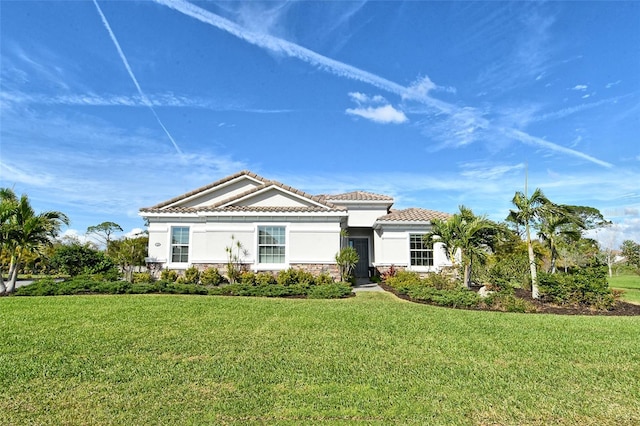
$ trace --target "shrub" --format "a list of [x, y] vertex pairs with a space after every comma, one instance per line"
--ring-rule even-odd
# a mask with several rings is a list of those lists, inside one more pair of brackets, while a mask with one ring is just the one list
[[516, 297], [512, 292], [507, 290], [507, 291], [496, 292], [491, 294], [484, 299], [484, 303], [494, 309], [506, 312], [518, 312], [522, 313], [529, 312], [536, 312], [536, 306], [529, 301]]
[[305, 285], [309, 286], [315, 283], [313, 274], [309, 272], [299, 269], [290, 268], [279, 272], [276, 278], [277, 283], [284, 286], [289, 286], [298, 284]]
[[161, 273], [161, 279], [169, 281], [174, 282], [176, 281], [178, 277], [178, 273], [174, 270], [164, 269]]
[[397, 272], [392, 276], [386, 277], [386, 284], [392, 287], [401, 294], [407, 294], [408, 291], [413, 288], [426, 286], [420, 278], [419, 274], [417, 272], [402, 270]]
[[255, 281], [256, 285], [273, 285], [277, 283], [275, 276], [273, 274], [266, 272], [261, 272], [255, 275]]
[[335, 283], [318, 285], [311, 287], [308, 292], [308, 297], [314, 299], [329, 299], [342, 298], [352, 295], [352, 289], [350, 283], [338, 282], [340, 283]]
[[459, 283], [449, 275], [444, 274], [440, 273], [429, 273], [426, 277], [421, 280], [426, 284], [431, 287], [442, 290], [447, 289], [451, 290], [459, 288]]
[[203, 285], [210, 285], [217, 286], [222, 283], [224, 279], [217, 268], [211, 267], [204, 270], [200, 275], [200, 280]]
[[192, 267], [187, 268], [184, 273], [184, 279], [186, 283], [197, 284], [200, 282], [200, 271], [194, 266], [190, 266]]
[[335, 281], [331, 275], [325, 272], [324, 272], [319, 275], [315, 277], [315, 283], [316, 285], [320, 285], [333, 284]]
[[55, 295], [59, 284], [55, 282], [53, 278], [48, 277], [35, 281], [29, 285], [22, 287], [16, 289], [14, 294], [17, 296], [46, 296]]
[[601, 268], [583, 268], [572, 274], [557, 274], [540, 273], [539, 278], [540, 295], [552, 302], [561, 305], [583, 305], [602, 310], [612, 309], [616, 301], [616, 294], [612, 292], [607, 283], [605, 271]]
[[68, 275], [75, 276], [82, 274], [88, 274], [103, 273], [117, 271], [117, 268], [114, 262], [102, 252], [85, 245], [74, 243], [69, 245], [61, 245], [56, 248], [50, 260], [52, 267]]
[[150, 283], [153, 281], [150, 273], [146, 272], [141, 272], [139, 273], [133, 273], [133, 283]]
[[441, 290], [431, 287], [416, 287], [408, 291], [407, 295], [413, 299], [427, 302], [442, 306], [457, 308], [459, 307], [470, 308], [476, 307], [480, 304], [481, 300], [480, 296], [476, 293], [463, 288], [459, 288], [455, 290]]
[[241, 271], [238, 277], [238, 282], [242, 284], [253, 285], [257, 284], [256, 283], [256, 275], [254, 272], [250, 271]]

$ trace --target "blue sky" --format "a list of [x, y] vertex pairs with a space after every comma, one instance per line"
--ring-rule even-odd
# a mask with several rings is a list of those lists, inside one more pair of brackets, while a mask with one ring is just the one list
[[161, 0], [153, 1], [1, 1], [0, 6], [0, 185], [28, 194], [37, 210], [60, 210], [71, 216], [70, 233], [83, 234], [87, 227], [106, 221], [118, 222], [126, 231], [144, 227], [137, 211], [244, 169], [315, 194], [363, 190], [395, 196], [397, 208], [421, 207], [454, 213], [461, 203], [498, 221], [506, 218], [514, 192], [523, 190], [526, 168], [530, 188], [540, 187], [554, 202], [596, 207], [617, 224], [614, 231], [597, 235], [605, 245], [640, 236], [640, 2], [194, 2]]

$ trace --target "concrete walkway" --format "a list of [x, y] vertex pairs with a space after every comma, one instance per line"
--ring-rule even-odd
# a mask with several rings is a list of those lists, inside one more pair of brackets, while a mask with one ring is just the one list
[[367, 279], [361, 279], [356, 282], [356, 284], [353, 289], [354, 292], [367, 292], [376, 291], [380, 292], [385, 291], [376, 283], [371, 282]]

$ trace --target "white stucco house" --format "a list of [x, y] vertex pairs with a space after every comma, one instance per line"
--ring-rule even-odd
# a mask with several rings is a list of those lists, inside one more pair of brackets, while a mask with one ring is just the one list
[[337, 278], [339, 274], [334, 256], [347, 244], [357, 249], [360, 259], [355, 272], [357, 277], [365, 277], [388, 270], [390, 266], [422, 272], [436, 271], [450, 264], [443, 249], [437, 243], [432, 250], [422, 243], [422, 235], [429, 231], [433, 219], [447, 219], [450, 214], [418, 208], [392, 210], [393, 197], [359, 191], [333, 195], [312, 195], [275, 181], [269, 180], [248, 171], [242, 171], [205, 186], [150, 207], [140, 209], [140, 215], [148, 222], [149, 242], [148, 265], [157, 270], [166, 268], [180, 270], [193, 266], [203, 269], [211, 266], [223, 269], [227, 261], [226, 247], [232, 246], [232, 241], [240, 242], [247, 252], [242, 261], [252, 271], [277, 271], [289, 268], [302, 268], [315, 273], [327, 272]]

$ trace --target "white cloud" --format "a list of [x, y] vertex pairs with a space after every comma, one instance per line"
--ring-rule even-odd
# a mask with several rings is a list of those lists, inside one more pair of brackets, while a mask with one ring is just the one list
[[586, 85], [577, 85], [573, 87], [572, 90], [580, 91], [584, 91], [588, 89], [588, 86]]
[[379, 123], [392, 123], [397, 124], [405, 122], [409, 120], [403, 112], [396, 109], [390, 105], [386, 105], [384, 106], [349, 109], [345, 110], [347, 114], [359, 116]]
[[606, 84], [605, 88], [606, 87], [608, 89], [621, 83], [621, 80], [617, 80], [617, 81]]

